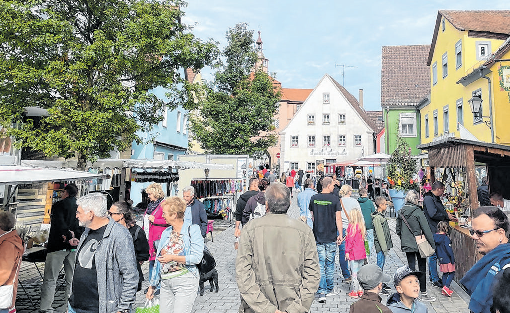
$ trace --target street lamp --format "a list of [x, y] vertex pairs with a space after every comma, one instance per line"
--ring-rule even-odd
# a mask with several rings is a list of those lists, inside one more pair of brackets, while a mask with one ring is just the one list
[[476, 95], [474, 95], [469, 101], [468, 99], [469, 105], [470, 103], [472, 113], [476, 116], [478, 116], [480, 115], [481, 107], [483, 101], [480, 96]]
[[[482, 109], [482, 103], [483, 101], [479, 92], [477, 92], [473, 94], [472, 98], [468, 100], [469, 104], [470, 104], [471, 110], [474, 116], [474, 118], [478, 118], [482, 121], [488, 126], [491, 131], [492, 144], [493, 142], [494, 144], [494, 132], [492, 116], [492, 106], [491, 101], [489, 101], [489, 106], [490, 114], [489, 116], [483, 116]], [[484, 121], [483, 118], [487, 118], [490, 120], [488, 121]], [[490, 100], [490, 91], [489, 93], [489, 100]]]

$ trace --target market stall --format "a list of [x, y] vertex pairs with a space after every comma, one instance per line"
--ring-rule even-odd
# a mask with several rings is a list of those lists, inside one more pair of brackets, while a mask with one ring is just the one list
[[488, 178], [490, 192], [500, 192], [506, 200], [510, 198], [510, 146], [499, 145], [450, 137], [418, 146], [419, 149], [428, 151], [428, 165], [427, 174], [432, 182], [439, 180], [445, 184], [444, 204], [446, 209], [459, 218], [459, 223], [451, 223], [452, 229], [451, 236], [453, 248], [456, 260], [456, 280], [460, 279], [476, 262], [481, 256], [476, 251], [475, 242], [469, 234], [468, 230], [473, 210], [479, 207], [477, 188], [483, 176]]

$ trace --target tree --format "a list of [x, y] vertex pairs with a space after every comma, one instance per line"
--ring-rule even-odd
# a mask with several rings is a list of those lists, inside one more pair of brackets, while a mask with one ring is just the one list
[[[165, 103], [149, 91], [159, 86], [174, 90], [183, 84], [184, 68], [200, 69], [214, 61], [218, 53], [216, 45], [213, 41], [204, 42], [194, 37], [189, 28], [180, 22], [184, 5], [182, 1], [152, 0], [25, 0], [21, 1], [1, 1], [0, 7], [0, 120], [19, 145], [42, 152], [48, 157], [57, 156], [67, 158], [78, 157], [78, 168], [84, 168], [87, 160], [109, 156], [112, 150], [124, 151], [133, 141], [142, 142], [137, 132], [141, 131], [150, 132], [153, 125], [161, 121], [165, 105], [172, 107], [177, 103]], [[29, 120], [17, 127], [8, 127], [22, 120], [23, 107], [36, 106], [48, 109], [50, 115], [35, 123]]]
[[257, 59], [257, 54], [254, 47], [253, 31], [247, 29], [247, 24], [239, 24], [228, 30], [226, 36], [228, 43], [222, 54], [225, 62], [219, 65], [212, 84], [204, 86], [204, 90], [195, 98], [196, 102], [189, 105], [190, 110], [194, 108], [200, 113], [190, 116], [192, 134], [207, 152], [217, 154], [238, 154], [259, 155], [266, 154], [267, 148], [274, 145], [277, 140], [276, 135], [268, 133], [274, 129], [274, 116], [278, 108], [278, 103], [280, 99], [280, 92], [274, 88], [272, 78], [260, 69], [254, 70]]
[[417, 182], [413, 179], [416, 173], [417, 165], [416, 160], [411, 157], [411, 150], [408, 144], [400, 135], [397, 138], [397, 146], [387, 163], [388, 179], [391, 188], [405, 191], [418, 188]]

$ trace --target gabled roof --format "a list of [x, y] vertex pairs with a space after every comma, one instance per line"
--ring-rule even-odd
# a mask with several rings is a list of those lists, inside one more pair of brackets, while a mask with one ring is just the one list
[[461, 31], [468, 31], [504, 35], [510, 35], [510, 10], [493, 10], [471, 11], [439, 10], [437, 16], [430, 50], [427, 65], [431, 64], [434, 49], [441, 23], [442, 17], [443, 16], [457, 29]]
[[298, 89], [286, 88], [282, 88], [282, 92], [281, 99], [283, 101], [297, 101], [304, 102], [313, 90], [314, 89]]
[[[317, 85], [315, 89], [312, 90], [312, 92], [318, 87], [325, 78], [329, 78], [338, 89], [340, 93], [344, 96], [347, 101], [351, 106], [359, 115], [362, 120], [376, 133], [377, 127], [375, 122], [369, 117], [367, 113], [359, 104], [358, 100], [351, 94], [342, 86], [328, 74], [325, 74], [321, 79]], [[292, 119], [287, 125], [280, 133], [285, 133], [287, 129], [292, 123], [297, 114], [295, 114]]]
[[379, 133], [384, 127], [383, 111], [366, 111], [367, 115], [373, 120], [376, 125], [377, 129], [373, 130], [377, 133]]
[[330, 76], [327, 73], [325, 76], [329, 77], [346, 99], [357, 112], [360, 116], [371, 129], [375, 132], [376, 132], [377, 128], [377, 126], [375, 122], [370, 118], [366, 112], [359, 104], [358, 100], [351, 94], [341, 85], [335, 80]]
[[408, 45], [404, 46], [382, 46], [382, 53], [381, 82], [381, 107], [394, 106], [416, 106], [424, 97], [430, 93], [430, 71], [427, 65], [427, 55], [430, 50], [430, 45]]

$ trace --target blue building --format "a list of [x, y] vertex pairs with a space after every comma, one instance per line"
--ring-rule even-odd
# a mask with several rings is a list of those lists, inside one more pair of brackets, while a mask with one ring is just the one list
[[[178, 155], [184, 155], [188, 148], [188, 111], [179, 106], [173, 111], [166, 109], [164, 113], [164, 120], [154, 127], [151, 133], [157, 135], [151, 143], [143, 144], [138, 144], [134, 141], [132, 145], [131, 159], [156, 160], [178, 160]], [[148, 186], [151, 182], [141, 183], [132, 182], [130, 197], [134, 204], [136, 204], [142, 201], [142, 190]], [[158, 97], [168, 103], [169, 99], [165, 95], [166, 89], [159, 87], [151, 91]], [[143, 140], [149, 139], [149, 134], [140, 131], [138, 134]], [[162, 184], [164, 191], [167, 187], [166, 184]], [[173, 195], [173, 190], [169, 192]]]

